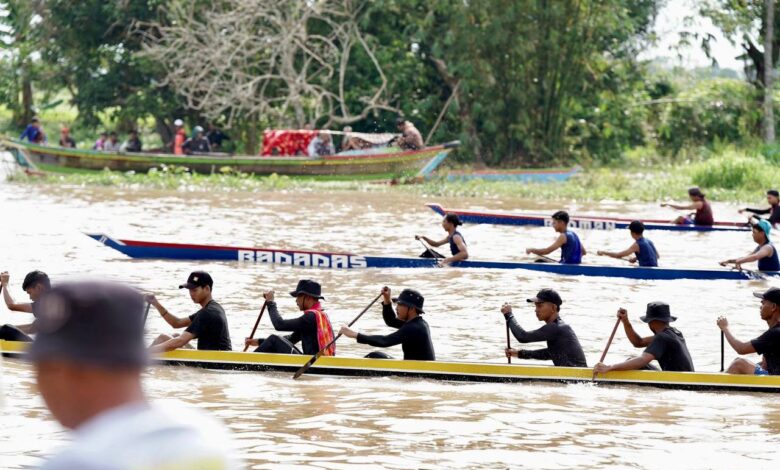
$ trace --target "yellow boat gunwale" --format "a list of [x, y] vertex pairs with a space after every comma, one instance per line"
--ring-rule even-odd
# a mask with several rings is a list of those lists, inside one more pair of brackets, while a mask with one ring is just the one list
[[[487, 382], [546, 382], [575, 383], [591, 382], [592, 370], [588, 368], [560, 367], [541, 365], [531, 365], [440, 361], [421, 361], [340, 357], [321, 357], [310, 370], [311, 374], [355, 376], [399, 376], [458, 381]], [[622, 371], [599, 375], [594, 382], [599, 384], [638, 385], [677, 389], [764, 392], [780, 393], [780, 376], [731, 375], [722, 373], [701, 372]], [[155, 357], [155, 363], [169, 365], [185, 365], [210, 369], [256, 371], [294, 371], [305, 364], [310, 356], [229, 351], [205, 351], [180, 349]], [[0, 351], [4, 356], [19, 357], [24, 356], [27, 343], [0, 340]]]

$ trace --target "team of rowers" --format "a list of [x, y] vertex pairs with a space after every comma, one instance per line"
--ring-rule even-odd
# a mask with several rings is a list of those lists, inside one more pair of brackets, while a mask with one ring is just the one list
[[[766, 209], [744, 208], [739, 213], [748, 212], [754, 214], [749, 220], [752, 230], [752, 238], [757, 245], [753, 252], [741, 257], [724, 260], [719, 263], [724, 266], [731, 264], [737, 269], [741, 269], [744, 263], [757, 262], [759, 271], [780, 271], [780, 260], [776, 249], [770, 240], [770, 233], [776, 221], [780, 221], [780, 193], [775, 190], [769, 190], [766, 196], [771, 208]], [[542, 248], [527, 248], [525, 253], [539, 256], [538, 262], [557, 262], [546, 256], [558, 250], [561, 252], [559, 264], [581, 264], [583, 258], [587, 253], [577, 234], [569, 228], [569, 214], [565, 211], [558, 211], [552, 215], [551, 226], [558, 235], [549, 246]], [[630, 222], [628, 227], [633, 243], [622, 251], [598, 250], [597, 255], [625, 260], [643, 267], [657, 267], [660, 255], [653, 242], [644, 237], [644, 224], [638, 220]], [[433, 247], [449, 244], [451, 256], [445, 257], [427, 247], [421, 256], [426, 257], [440, 257], [440, 266], [468, 259], [469, 255], [463, 234], [456, 228], [462, 224], [457, 214], [449, 213], [443, 217], [442, 226], [448, 235], [443, 239], [437, 241], [421, 235], [414, 237]], [[695, 213], [677, 218], [674, 222], [682, 224], [712, 225], [712, 209], [699, 188], [691, 188], [688, 193], [692, 200], [692, 205], [683, 205], [661, 204], [678, 209], [696, 209]], [[760, 214], [771, 214], [768, 219], [759, 218]]]
[[[323, 298], [320, 284], [312, 280], [300, 280], [290, 295], [295, 298], [298, 310], [304, 313], [294, 319], [284, 319], [278, 310], [273, 289], [263, 294], [272, 324], [276, 331], [290, 333], [285, 336], [273, 334], [263, 339], [245, 338], [245, 347], [255, 347], [255, 352], [274, 353], [336, 356], [334, 329], [322, 303]], [[156, 353], [190, 347], [193, 340], [197, 340], [197, 349], [227, 351], [233, 350], [225, 311], [212, 296], [214, 281], [207, 272], [195, 271], [178, 288], [188, 290], [191, 300], [201, 308], [189, 316], [180, 317], [169, 312], [153, 294], [146, 295], [146, 300], [172, 328], [185, 331], [170, 335], [160, 335], [149, 347], [149, 352]], [[514, 317], [512, 306], [505, 303], [500, 310], [507, 327], [521, 344], [545, 342], [547, 347], [539, 349], [518, 349], [507, 346], [503, 352], [508, 357], [551, 361], [555, 366], [587, 367], [585, 356], [574, 330], [561, 319], [562, 297], [553, 289], [543, 289], [526, 302], [534, 304], [536, 318], [545, 324], [536, 330], [525, 330]], [[663, 302], [650, 302], [640, 320], [647, 324], [652, 334], [645, 337], [636, 332], [625, 309], [619, 309], [617, 315], [631, 344], [644, 350], [639, 356], [611, 365], [598, 362], [594, 368], [595, 373], [624, 370], [655, 369], [650, 363], [655, 360], [664, 371], [694, 371], [693, 362], [682, 333], [671, 325], [677, 318], [671, 315], [670, 306]], [[405, 289], [394, 299], [389, 287], [382, 287], [380, 294], [382, 301], [382, 315], [386, 325], [396, 331], [386, 335], [368, 335], [342, 325], [338, 333], [362, 343], [381, 348], [402, 345], [404, 360], [436, 361], [430, 327], [423, 317], [424, 298], [417, 290]], [[743, 343], [731, 333], [726, 317], [717, 318], [717, 324], [734, 350], [741, 355], [756, 353], [764, 357], [758, 365], [742, 358], [735, 359], [726, 371], [735, 374], [780, 375], [780, 288], [771, 288], [764, 292], [753, 294], [761, 299], [760, 315], [770, 328], [755, 339]], [[29, 295], [31, 303], [16, 303], [8, 290], [10, 275], [6, 272], [0, 273], [0, 284], [7, 307], [11, 310], [31, 313], [36, 316], [36, 306], [51, 288], [49, 277], [41, 271], [33, 271], [25, 277], [22, 287]], [[4, 324], [0, 330], [0, 339], [19, 341], [33, 341], [29, 335], [36, 333], [36, 320], [32, 324], [15, 326]], [[383, 352], [375, 351], [366, 356], [372, 358], [392, 358]]]

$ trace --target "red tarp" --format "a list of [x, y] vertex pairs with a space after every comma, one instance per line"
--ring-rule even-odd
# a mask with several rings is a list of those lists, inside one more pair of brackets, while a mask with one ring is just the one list
[[307, 156], [307, 148], [312, 139], [319, 133], [315, 130], [267, 130], [263, 132], [263, 142], [261, 155], [266, 156], [293, 156], [298, 155], [303, 156]]

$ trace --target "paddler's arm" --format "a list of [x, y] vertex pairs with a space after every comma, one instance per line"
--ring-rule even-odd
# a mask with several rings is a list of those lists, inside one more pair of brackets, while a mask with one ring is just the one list
[[662, 203], [660, 207], [669, 207], [678, 210], [696, 210], [701, 209], [703, 204], [701, 201], [697, 201], [690, 204], [684, 205], [679, 205], [668, 203]]
[[501, 312], [504, 316], [506, 322], [515, 338], [520, 342], [523, 343], [546, 341], [554, 334], [555, 327], [550, 324], [547, 324], [536, 330], [530, 331], [526, 331], [518, 324], [513, 315], [510, 304], [504, 304], [501, 309]]
[[463, 239], [460, 235], [456, 235], [452, 238], [458, 248], [460, 253], [444, 259], [439, 262], [442, 264], [447, 264], [468, 259], [468, 253], [466, 245]]
[[594, 372], [600, 373], [604, 373], [612, 371], [617, 371], [636, 370], [641, 369], [646, 366], [652, 361], [656, 359], [651, 353], [644, 352], [639, 356], [610, 366], [600, 362], [594, 368]]
[[301, 330], [304, 328], [306, 321], [306, 313], [297, 318], [286, 320], [282, 318], [278, 311], [276, 303], [272, 299], [267, 301], [267, 309], [273, 325], [277, 331], [296, 331]]
[[12, 311], [24, 312], [28, 313], [32, 313], [32, 303], [16, 303], [11, 295], [9, 291], [8, 286], [10, 280], [10, 276], [8, 272], [2, 272], [0, 275], [0, 284], [2, 287], [4, 300], [8, 309]]
[[180, 318], [172, 314], [164, 307], [159, 302], [154, 294], [147, 294], [145, 297], [146, 302], [154, 306], [161, 315], [164, 320], [172, 327], [176, 329], [190, 326], [192, 322], [191, 318], [189, 317]]
[[448, 238], [444, 238], [444, 239], [439, 241], [435, 241], [425, 236], [421, 235], [415, 235], [415, 239], [425, 241], [425, 242], [433, 247], [439, 247], [449, 242]]
[[552, 360], [548, 347], [543, 349], [533, 350], [511, 349], [506, 350], [514, 357], [521, 359], [544, 360]]
[[773, 247], [767, 244], [763, 246], [756, 252], [741, 258], [739, 258], [732, 260], [727, 261], [732, 262], [738, 267], [742, 264], [751, 262], [759, 260], [766, 257], [772, 256]]
[[724, 336], [732, 348], [740, 355], [755, 353], [756, 350], [751, 341], [743, 342], [735, 338], [730, 331], [728, 327], [728, 322], [726, 317], [722, 316], [717, 319], [716, 324], [724, 334]]
[[188, 344], [191, 340], [197, 338], [192, 333], [185, 331], [181, 335], [177, 336], [157, 345], [151, 346], [148, 351], [153, 354], [156, 353], [161, 353], [178, 349]]
[[617, 317], [620, 319], [623, 324], [625, 332], [627, 337], [634, 347], [647, 347], [653, 341], [653, 336], [645, 337], [644, 338], [637, 334], [634, 329], [628, 318], [626, 309], [621, 308], [618, 311]]
[[600, 251], [597, 252], [597, 255], [602, 256], [606, 256], [614, 258], [622, 258], [639, 252], [639, 248], [637, 243], [634, 243], [627, 249], [620, 252]]
[[772, 208], [765, 209], [749, 208], [745, 208], [738, 211], [739, 213], [748, 212], [759, 215], [767, 214], [771, 213]]
[[[534, 254], [542, 256], [549, 254], [553, 252], [563, 246], [566, 242], [566, 238], [565, 234], [561, 233], [553, 244], [546, 248], [541, 249], [535, 248], [530, 248], [526, 249], [526, 254]], [[583, 246], [583, 256], [585, 251]]]

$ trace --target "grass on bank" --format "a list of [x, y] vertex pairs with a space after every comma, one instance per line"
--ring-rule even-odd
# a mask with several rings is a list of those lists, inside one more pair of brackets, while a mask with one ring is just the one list
[[763, 200], [765, 191], [780, 185], [780, 166], [760, 155], [752, 155], [734, 150], [729, 150], [703, 161], [674, 164], [656, 164], [643, 167], [630, 165], [614, 168], [587, 168], [564, 183], [526, 183], [503, 181], [479, 181], [454, 182], [441, 178], [433, 179], [420, 184], [388, 185], [356, 178], [267, 176], [255, 176], [228, 171], [211, 175], [192, 174], [179, 167], [169, 167], [143, 174], [105, 171], [62, 174], [49, 174], [43, 177], [14, 174], [8, 179], [23, 184], [44, 184], [74, 186], [103, 186], [127, 189], [154, 189], [188, 191], [258, 192], [286, 190], [297, 191], [325, 190], [384, 191], [401, 191], [436, 197], [513, 198], [555, 200], [600, 201], [606, 200], [633, 201], [685, 200], [687, 188], [694, 185], [701, 186], [711, 200], [757, 203]]

